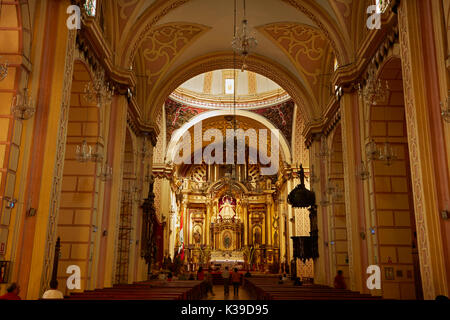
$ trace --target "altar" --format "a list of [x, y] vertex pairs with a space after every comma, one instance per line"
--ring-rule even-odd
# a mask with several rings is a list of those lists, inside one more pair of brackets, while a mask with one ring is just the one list
[[244, 256], [243, 251], [227, 251], [215, 250], [211, 252], [211, 256], [210, 263], [214, 265], [216, 267], [222, 268], [226, 266], [230, 268], [235, 268], [242, 269], [244, 265]]

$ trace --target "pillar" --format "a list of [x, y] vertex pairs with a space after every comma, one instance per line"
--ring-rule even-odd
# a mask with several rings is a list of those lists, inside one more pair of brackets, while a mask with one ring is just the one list
[[341, 108], [342, 136], [343, 155], [344, 173], [346, 215], [350, 281], [352, 290], [368, 293], [368, 289], [366, 285], [368, 258], [366, 238], [366, 222], [363, 191], [364, 187], [361, 179], [357, 177], [358, 168], [361, 162], [362, 157], [359, 120], [359, 96], [355, 90], [350, 92], [345, 92], [340, 101]]
[[271, 196], [267, 198], [266, 203], [266, 216], [265, 220], [266, 232], [266, 247], [268, 247], [272, 246], [272, 240], [271, 221], [272, 201]]
[[442, 218], [441, 211], [449, 210], [450, 200], [450, 188], [448, 151], [445, 134], [448, 130], [448, 124], [443, 122], [440, 113], [440, 102], [446, 102], [448, 86], [444, 68], [445, 60], [444, 36], [447, 32], [442, 28], [444, 15], [441, 1], [423, 0], [401, 1], [399, 8], [399, 32], [405, 100], [405, 110], [408, 136], [409, 154], [411, 161], [411, 175], [414, 198], [414, 204], [422, 284], [425, 299], [433, 299], [440, 294], [448, 296], [450, 284], [450, 220]]
[[248, 218], [248, 205], [247, 201], [245, 201], [243, 202], [244, 222], [244, 246], [248, 246], [249, 242], [248, 239], [249, 235], [248, 226], [249, 223]]

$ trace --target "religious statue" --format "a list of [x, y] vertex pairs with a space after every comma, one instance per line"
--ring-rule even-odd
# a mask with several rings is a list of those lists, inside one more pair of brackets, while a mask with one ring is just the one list
[[229, 219], [233, 217], [234, 217], [235, 213], [234, 206], [231, 202], [229, 198], [226, 198], [225, 195], [222, 199], [223, 202], [220, 208], [219, 214], [221, 218], [225, 219]]
[[198, 244], [201, 242], [201, 235], [199, 231], [198, 232], [198, 228], [194, 233], [193, 236], [195, 243]]

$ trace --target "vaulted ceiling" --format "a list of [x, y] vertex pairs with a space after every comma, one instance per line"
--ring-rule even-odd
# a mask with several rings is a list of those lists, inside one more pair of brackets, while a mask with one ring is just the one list
[[[153, 119], [168, 95], [188, 79], [205, 72], [233, 67], [231, 44], [233, 36], [234, 0], [116, 0], [104, 1], [107, 35], [116, 54], [116, 63], [127, 69], [132, 67], [138, 80], [136, 95], [143, 112], [149, 120]], [[356, 49], [364, 37], [367, 5], [373, 4], [376, 0], [247, 0], [247, 18], [259, 45], [251, 52], [248, 69], [272, 79], [292, 97], [308, 121], [319, 118], [333, 93], [329, 81], [336, 59], [341, 66], [353, 62]], [[242, 0], [237, 0], [237, 22], [242, 21]]]

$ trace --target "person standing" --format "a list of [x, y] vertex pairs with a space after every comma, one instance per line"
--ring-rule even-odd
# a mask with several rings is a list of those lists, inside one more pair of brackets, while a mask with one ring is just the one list
[[224, 293], [225, 295], [229, 295], [229, 286], [230, 274], [228, 270], [228, 267], [225, 267], [224, 271], [222, 273], [222, 277], [224, 281]]
[[50, 282], [50, 289], [43, 293], [42, 299], [64, 299], [63, 293], [61, 291], [57, 290], [58, 286], [58, 281], [55, 280]]
[[20, 295], [19, 297], [20, 289], [20, 285], [19, 287], [16, 283], [12, 283], [7, 289], [7, 293], [1, 296], [0, 295], [0, 300], [21, 300]]
[[207, 271], [206, 276], [207, 289], [207, 293], [210, 292], [211, 292], [212, 296], [215, 296], [215, 293], [213, 291], [213, 278], [211, 272], [212, 271]]
[[201, 267], [199, 267], [197, 274], [197, 280], [199, 281], [203, 281], [204, 279], [204, 275], [203, 268]]
[[239, 273], [237, 268], [234, 268], [234, 272], [232, 274], [232, 281], [234, 293], [235, 296], [238, 296], [239, 294], [239, 287], [241, 279], [241, 277]]

